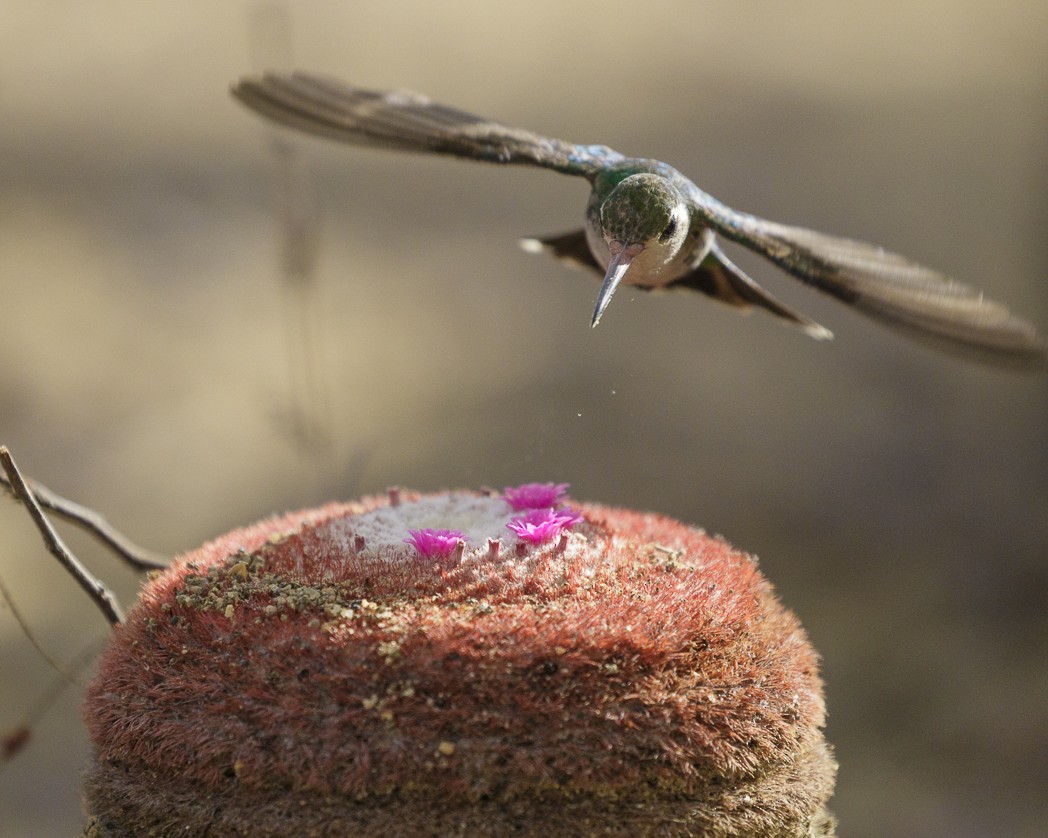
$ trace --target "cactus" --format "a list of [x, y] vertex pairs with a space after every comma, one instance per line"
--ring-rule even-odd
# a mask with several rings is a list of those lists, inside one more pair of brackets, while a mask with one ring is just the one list
[[84, 709], [95, 749], [85, 782], [90, 836], [595, 835], [813, 836], [834, 834], [827, 805], [837, 768], [823, 736], [824, 708], [817, 658], [796, 619], [782, 607], [752, 557], [699, 530], [661, 516], [567, 501], [564, 485], [530, 484], [498, 494], [457, 491], [424, 495], [403, 491], [274, 518], [228, 534], [183, 557], [148, 582], [105, 653]]

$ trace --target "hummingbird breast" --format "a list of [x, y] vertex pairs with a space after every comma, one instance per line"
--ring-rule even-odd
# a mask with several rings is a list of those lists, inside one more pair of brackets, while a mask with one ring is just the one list
[[[656, 288], [668, 285], [692, 271], [708, 253], [713, 242], [713, 230], [691, 220], [688, 232], [678, 247], [656, 241], [647, 243], [644, 249], [633, 261], [623, 278], [623, 283], [650, 288]], [[585, 231], [589, 249], [600, 266], [606, 270], [612, 258], [600, 220], [598, 205], [596, 212], [588, 210]]]

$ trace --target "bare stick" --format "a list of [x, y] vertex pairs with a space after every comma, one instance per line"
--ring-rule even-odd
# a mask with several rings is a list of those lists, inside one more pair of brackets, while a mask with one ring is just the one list
[[[168, 560], [159, 554], [136, 545], [115, 529], [108, 522], [101, 514], [55, 493], [37, 481], [26, 477], [24, 481], [41, 507], [50, 511], [59, 517], [91, 533], [128, 564], [139, 570], [161, 569], [168, 565]], [[18, 499], [21, 499], [8, 478], [0, 473], [0, 485]]]
[[0, 580], [0, 594], [10, 610], [15, 620], [34, 648], [48, 664], [55, 671], [69, 684], [76, 684], [76, 678], [71, 674], [67, 672], [53, 659], [39, 642], [30, 628], [28, 623], [17, 607], [13, 596], [1, 577]]
[[123, 615], [115, 596], [101, 581], [92, 576], [66, 546], [45, 516], [37, 500], [25, 481], [6, 446], [0, 446], [0, 463], [7, 475], [11, 489], [26, 507], [43, 538], [48, 549], [76, 580], [106, 616], [113, 626], [123, 621]]
[[60, 675], [30, 704], [30, 709], [20, 724], [4, 732], [0, 738], [0, 774], [6, 767], [31, 740], [34, 729], [70, 684], [82, 686], [81, 675], [96, 658], [101, 648], [109, 639], [109, 634], [94, 640], [83, 648], [79, 654], [67, 665], [58, 669]]

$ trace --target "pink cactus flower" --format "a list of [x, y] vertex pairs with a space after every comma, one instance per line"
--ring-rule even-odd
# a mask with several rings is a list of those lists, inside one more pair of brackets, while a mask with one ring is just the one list
[[556, 484], [552, 483], [528, 483], [513, 487], [508, 487], [504, 489], [503, 497], [514, 511], [557, 507], [563, 502], [569, 484], [565, 483]]
[[569, 528], [581, 520], [581, 516], [575, 510], [568, 508], [557, 510], [547, 508], [545, 509], [534, 509], [521, 516], [513, 518], [507, 525], [521, 540], [536, 544], [545, 543], [554, 539], [561, 534], [562, 530]]
[[410, 529], [408, 538], [402, 539], [406, 543], [411, 544], [423, 558], [436, 558], [445, 557], [451, 554], [460, 542], [467, 540], [463, 533], [456, 529], [444, 529], [425, 528], [421, 529]]

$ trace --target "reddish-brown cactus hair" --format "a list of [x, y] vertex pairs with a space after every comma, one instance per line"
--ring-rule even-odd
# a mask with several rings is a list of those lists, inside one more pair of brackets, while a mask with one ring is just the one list
[[104, 655], [84, 710], [96, 751], [85, 782], [91, 834], [99, 836], [586, 835], [830, 836], [834, 823], [824, 807], [833, 787], [835, 764], [823, 738], [824, 708], [815, 655], [796, 619], [780, 605], [752, 559], [716, 538], [667, 518], [593, 505], [557, 509], [547, 519], [567, 521], [537, 544], [506, 524], [527, 517], [500, 496], [461, 492], [422, 496], [401, 490], [395, 498], [373, 498], [280, 517], [231, 533], [184, 557], [149, 582]]

